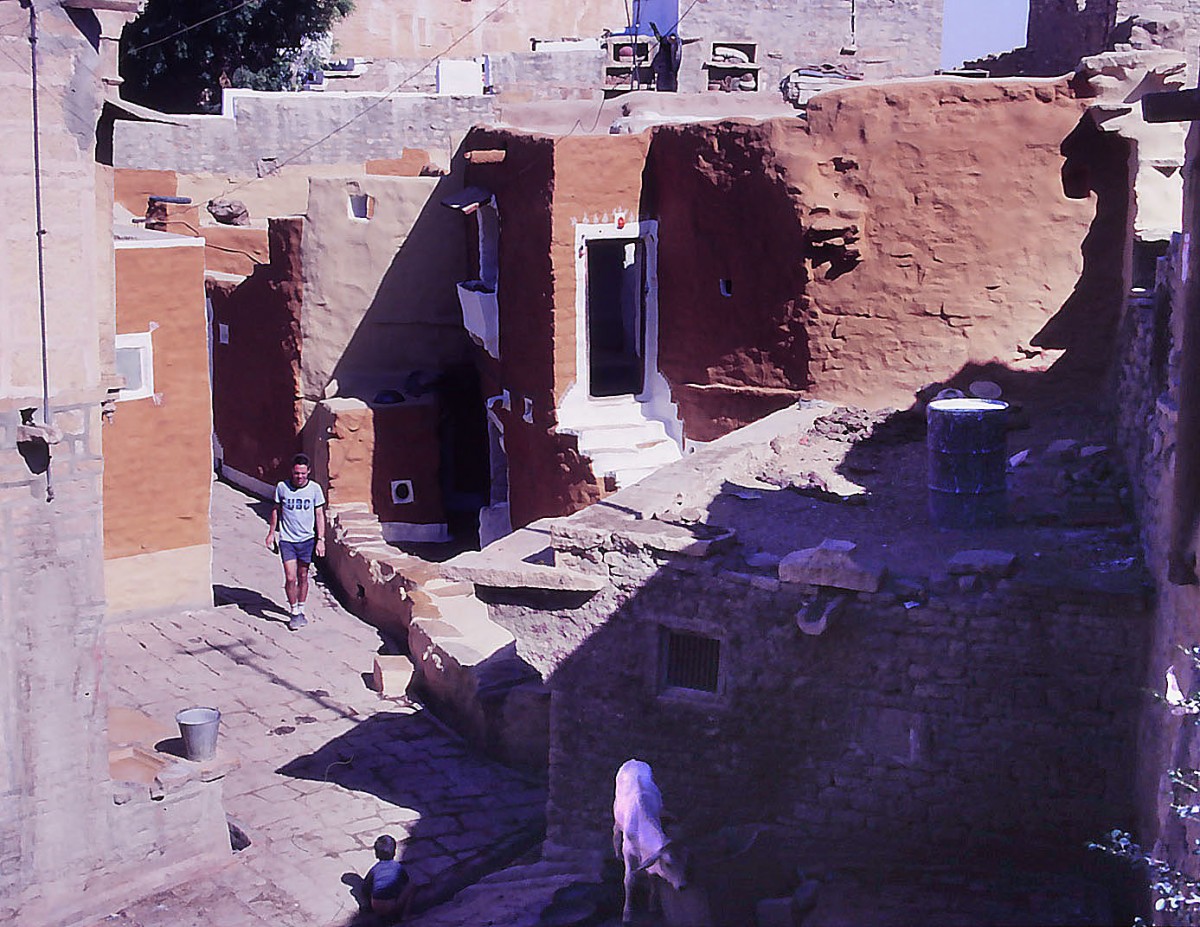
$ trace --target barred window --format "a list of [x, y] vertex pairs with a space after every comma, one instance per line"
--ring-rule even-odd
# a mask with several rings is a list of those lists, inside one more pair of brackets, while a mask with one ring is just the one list
[[682, 688], [714, 693], [719, 692], [720, 641], [699, 634], [663, 629], [661, 688]]

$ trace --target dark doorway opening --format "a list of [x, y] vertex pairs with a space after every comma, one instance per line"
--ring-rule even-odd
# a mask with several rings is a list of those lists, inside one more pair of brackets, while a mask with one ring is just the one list
[[639, 239], [601, 239], [587, 242], [587, 328], [590, 392], [594, 398], [641, 393], [644, 383], [645, 311], [644, 307], [645, 277], [644, 243]]

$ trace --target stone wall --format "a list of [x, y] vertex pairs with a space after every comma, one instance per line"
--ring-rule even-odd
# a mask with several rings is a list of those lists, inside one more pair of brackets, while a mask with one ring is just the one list
[[[148, 893], [169, 880], [181, 880], [229, 853], [218, 786], [192, 788], [180, 803], [146, 801], [141, 813], [123, 813], [123, 794], [111, 777], [106, 692], [99, 635], [105, 615], [104, 542], [102, 508], [102, 407], [117, 383], [113, 376], [114, 326], [113, 176], [95, 163], [96, 133], [106, 81], [115, 78], [115, 41], [124, 18], [121, 14], [53, 3], [38, 5], [40, 165], [32, 157], [31, 77], [27, 10], [8, 2], [0, 48], [0, 119], [8, 143], [0, 152], [0, 199], [8, 219], [0, 253], [0, 491], [0, 847], [0, 922], [26, 927], [93, 921], [140, 893]], [[45, 340], [41, 334], [37, 241], [45, 248]], [[44, 234], [39, 235], [34, 199], [35, 173], [40, 168]], [[48, 366], [48, 397], [42, 392], [42, 357]], [[150, 504], [170, 508], [172, 500], [159, 494]]]
[[598, 36], [605, 28], [620, 29], [626, 23], [626, 11], [620, 0], [518, 0], [503, 5], [500, 0], [482, 0], [469, 4], [448, 4], [440, 0], [422, 0], [401, 3], [396, 0], [359, 0], [350, 16], [334, 29], [335, 55], [377, 58], [432, 58], [457, 40], [463, 39], [453, 50], [453, 57], [466, 58], [482, 54], [529, 51], [531, 36], [543, 39]]
[[118, 121], [114, 130], [114, 167], [143, 170], [172, 170], [181, 173], [221, 173], [224, 177], [255, 178], [283, 164], [308, 165], [356, 163], [399, 156], [403, 148], [426, 149], [445, 165], [471, 126], [496, 122], [496, 100], [490, 96], [454, 97], [413, 94], [272, 93], [226, 89], [220, 116], [173, 116], [170, 123]]
[[[1192, 169], [1200, 142], [1194, 124], [1188, 136], [1185, 172], [1184, 234], [1175, 238], [1159, 263], [1155, 285], [1130, 295], [1123, 320], [1118, 412], [1119, 434], [1134, 484], [1144, 551], [1157, 593], [1153, 638], [1149, 646], [1145, 686], [1163, 693], [1166, 668], [1174, 666], [1184, 691], [1194, 691], [1197, 683], [1195, 669], [1179, 648], [1195, 646], [1200, 629], [1195, 618], [1200, 611], [1195, 554], [1200, 541], [1197, 475], [1200, 470], [1200, 407], [1196, 387], [1200, 347], [1194, 309], [1200, 299], [1196, 277], [1186, 269], [1200, 258], [1200, 245], [1195, 235], [1200, 213]], [[1174, 716], [1159, 702], [1147, 707], [1138, 742], [1138, 841], [1194, 878], [1196, 870], [1191, 831], [1171, 809], [1172, 802], [1187, 802], [1186, 793], [1170, 785], [1169, 770], [1200, 766], [1200, 755], [1194, 735], [1194, 718]]]
[[727, 40], [757, 42], [756, 60], [761, 66], [759, 92], [776, 93], [782, 77], [795, 67], [834, 64], [873, 78], [930, 75], [940, 66], [943, 3], [938, 0], [809, 0], [803, 3], [781, 4], [767, 0], [697, 3], [678, 27], [682, 37], [699, 37], [702, 41], [685, 47], [680, 90], [702, 90], [708, 85], [708, 73], [699, 65], [711, 57], [713, 43]]
[[[335, 31], [336, 55], [376, 59], [360, 79], [327, 81], [327, 89], [387, 90], [401, 84], [406, 91], [431, 92], [436, 88], [436, 68], [428, 63], [459, 39], [447, 57], [466, 58], [489, 55], [493, 84], [505, 101], [599, 96], [607, 52], [532, 50], [530, 39], [599, 38], [605, 30], [625, 30], [630, 8], [607, 0], [573, 4], [521, 0], [490, 19], [495, 3], [434, 11], [422, 6], [398, 12], [393, 0], [374, 0], [361, 6]], [[640, 32], [649, 37], [653, 21], [664, 33], [678, 24], [679, 34], [687, 38], [678, 82], [681, 92], [704, 92], [716, 72], [707, 68], [715, 43], [730, 41], [755, 44], [755, 62], [759, 67], [758, 92], [777, 95], [780, 79], [795, 67], [833, 64], [872, 78], [930, 75], [940, 66], [942, 3], [938, 0], [813, 0], [784, 4], [762, 0], [712, 0], [699, 4], [675, 3], [645, 4]]]
[[[912, 586], [856, 596], [819, 637], [799, 632], [793, 615], [813, 590], [723, 573], [700, 560], [651, 553], [625, 537], [579, 539], [573, 553], [555, 531], [556, 552], [563, 560], [606, 576], [614, 585], [581, 606], [546, 597], [531, 608], [518, 606], [511, 593], [492, 603], [491, 615], [526, 645], [536, 642], [560, 649], [540, 657], [551, 684], [550, 840], [595, 851], [607, 843], [613, 771], [630, 755], [649, 762], [683, 833], [696, 835], [746, 820], [779, 820], [796, 836], [793, 848], [814, 861], [920, 865], [961, 864], [973, 855], [1051, 866], [1077, 864], [1086, 839], [1132, 818], [1132, 754], [1141, 669], [1129, 655], [1139, 652], [1146, 630], [1146, 604], [1138, 597], [1015, 579], [970, 595], [936, 582], [928, 598], [906, 606]], [[720, 640], [720, 694], [662, 688], [663, 629], [698, 633]]]
[[1194, 82], [1197, 66], [1197, 35], [1200, 30], [1200, 4], [1193, 0], [1155, 0], [1151, 3], [1128, 0], [1030, 0], [1026, 45], [1012, 52], [985, 59], [980, 64], [995, 74], [1018, 74], [1051, 76], [1072, 72], [1082, 58], [1123, 46], [1141, 48], [1156, 46], [1186, 52], [1190, 77], [1188, 82]]

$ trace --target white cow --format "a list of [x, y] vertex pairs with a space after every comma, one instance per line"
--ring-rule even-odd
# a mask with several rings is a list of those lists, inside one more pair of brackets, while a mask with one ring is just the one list
[[[661, 826], [662, 796], [653, 779], [651, 767], [641, 760], [629, 759], [618, 769], [615, 780], [614, 815], [614, 852], [624, 863], [624, 904], [622, 920], [628, 923], [632, 918], [631, 900], [636, 875], [643, 872], [663, 879], [678, 891], [687, 885], [684, 854], [673, 848]], [[654, 882], [651, 878], [651, 899], [655, 897]]]

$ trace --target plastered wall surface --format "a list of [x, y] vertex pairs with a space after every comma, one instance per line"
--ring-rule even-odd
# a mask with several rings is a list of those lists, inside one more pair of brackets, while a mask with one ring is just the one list
[[[399, 404], [373, 405], [357, 399], [329, 399], [316, 404], [309, 429], [313, 436], [315, 476], [324, 485], [330, 506], [367, 502], [371, 511], [382, 523], [437, 524], [445, 522], [440, 478], [441, 456], [438, 444], [439, 405], [432, 396], [421, 401], [409, 400]], [[411, 481], [410, 502], [394, 503], [390, 485], [394, 479]]]
[[[304, 348], [300, 383], [305, 399], [314, 400], [324, 397], [331, 380], [338, 379], [340, 396], [361, 388], [369, 400], [379, 388], [402, 386], [393, 379], [411, 370], [437, 370], [465, 358], [467, 346], [454, 284], [465, 277], [461, 216], [441, 206], [439, 200], [454, 188], [450, 180], [435, 178], [371, 176], [358, 180], [312, 179], [302, 252], [304, 303], [301, 318]], [[370, 211], [370, 218], [359, 218], [352, 214], [351, 196], [370, 198], [359, 206]]]
[[[509, 461], [509, 490], [513, 524], [523, 524], [540, 517], [567, 514], [600, 498], [602, 491], [571, 437], [554, 433], [557, 390], [559, 365], [574, 354], [574, 294], [559, 287], [555, 280], [569, 257], [573, 264], [573, 235], [569, 214], [555, 212], [555, 142], [549, 137], [477, 128], [463, 147], [469, 150], [506, 150], [503, 162], [471, 164], [466, 179], [495, 193], [500, 212], [499, 258], [499, 302], [500, 362], [479, 358], [484, 396], [490, 398], [508, 389], [511, 407], [493, 410], [503, 424]], [[533, 423], [525, 422], [521, 414], [526, 397], [533, 403]], [[630, 179], [620, 178], [621, 202], [629, 203]], [[603, 175], [614, 180], [617, 173], [607, 170]], [[569, 303], [569, 316], [559, 317]], [[587, 185], [586, 175], [577, 182]]]
[[[106, 570], [115, 579], [124, 568], [120, 561], [163, 551], [210, 546], [209, 514], [211, 475], [212, 405], [208, 371], [208, 332], [204, 291], [205, 249], [193, 238], [141, 233], [139, 238], [119, 242], [116, 254], [117, 294], [117, 332], [123, 334], [151, 332], [155, 397], [120, 402], [105, 435], [104, 517]], [[156, 582], [164, 601], [177, 602], [176, 581], [203, 593], [192, 605], [211, 605], [211, 566], [202, 556], [189, 561], [192, 570], [182, 571], [182, 560]], [[127, 612], [122, 596], [110, 603], [110, 613]], [[145, 607], [146, 595], [129, 604]]]
[[[920, 387], [993, 364], [1008, 370], [1013, 383], [1053, 368], [1063, 382], [1095, 386], [1109, 368], [1121, 301], [1126, 234], [1131, 222], [1129, 141], [1096, 128], [1065, 80], [974, 81], [931, 79], [852, 87], [814, 97], [807, 126], [792, 119], [659, 126], [640, 136], [568, 137], [553, 141], [513, 131], [476, 130], [466, 142], [467, 149], [506, 150], [503, 162], [471, 165], [467, 181], [495, 192], [500, 213], [500, 360], [495, 386], [542, 405], [549, 369], [556, 402], [576, 379], [574, 223], [614, 222], [618, 214], [659, 221], [659, 368], [669, 381], [689, 438], [706, 442], [805, 395], [877, 407], [907, 407]], [[565, 502], [594, 482], [559, 450], [553, 482], [541, 481], [542, 493]], [[535, 429], [516, 422], [505, 439], [532, 454]], [[534, 149], [553, 143], [553, 172], [530, 165]], [[525, 490], [516, 475], [512, 485], [514, 513]], [[558, 514], [536, 503], [528, 511]]]
[[[997, 361], [1015, 369], [1044, 367], [1057, 359], [1056, 350], [1067, 350], [1080, 367], [1104, 368], [1120, 297], [1081, 306], [1070, 302], [1086, 278], [1083, 245], [1092, 230], [1098, 207], [1096, 198], [1070, 199], [1063, 187], [1061, 146], [1080, 122], [1080, 106], [1064, 84], [1027, 82], [988, 84], [930, 81], [885, 88], [851, 89], [820, 98], [810, 112], [811, 135], [821, 159], [806, 178], [788, 179], [802, 188], [801, 207], [809, 215], [811, 268], [809, 341], [813, 354], [812, 377], [816, 394], [891, 405], [918, 386], [954, 372], [964, 364]], [[861, 264], [839, 274], [838, 227], [859, 229]], [[863, 211], [828, 230], [829, 217], [857, 209]]]
[[554, 213], [550, 255], [554, 266], [555, 296], [554, 321], [554, 378], [555, 398], [559, 401], [575, 380], [577, 363], [576, 292], [577, 281], [575, 228], [577, 224], [615, 223], [620, 214], [632, 221], [640, 215], [642, 200], [642, 174], [650, 137], [643, 135], [614, 137], [573, 137], [562, 139], [555, 147]]

